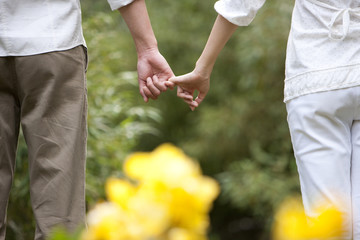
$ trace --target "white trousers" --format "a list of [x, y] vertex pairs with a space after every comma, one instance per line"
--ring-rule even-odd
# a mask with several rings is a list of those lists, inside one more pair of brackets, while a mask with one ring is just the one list
[[316, 216], [315, 207], [323, 202], [329, 202], [339, 207], [344, 215], [344, 232], [341, 240], [360, 240], [360, 87], [353, 87], [345, 89], [311, 94], [299, 97], [288, 102], [286, 105], [288, 113], [288, 122], [299, 174], [302, 194], [305, 210], [308, 216]]

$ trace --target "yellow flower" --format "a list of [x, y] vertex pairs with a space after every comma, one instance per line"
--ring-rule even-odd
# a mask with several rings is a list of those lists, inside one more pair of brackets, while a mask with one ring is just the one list
[[187, 228], [200, 233], [205, 233], [209, 225], [208, 213], [214, 200], [218, 195], [220, 191], [220, 187], [216, 181], [202, 175], [199, 165], [186, 156], [181, 150], [169, 144], [163, 144], [151, 153], [136, 153], [129, 157], [125, 163], [124, 169], [126, 174], [130, 177], [139, 181], [139, 194], [149, 202], [165, 205], [170, 216], [171, 226]]
[[275, 216], [275, 220], [274, 237], [275, 240], [293, 240], [304, 239], [306, 236], [308, 227], [307, 223], [307, 219], [303, 209], [302, 204], [300, 200], [296, 198], [292, 198], [285, 201], [281, 206]]
[[149, 158], [150, 160], [150, 154], [148, 153], [134, 153], [127, 158], [124, 164], [123, 169], [127, 176], [128, 176], [133, 179], [138, 180], [142, 180], [149, 177], [147, 177], [152, 169], [150, 169], [150, 163]]
[[188, 192], [184, 189], [179, 187], [170, 190], [171, 196], [171, 200], [168, 204], [173, 226], [177, 227], [186, 228], [193, 231], [200, 233], [205, 233], [209, 225], [208, 213], [210, 209], [210, 205], [206, 200], [202, 203], [207, 206], [202, 206], [201, 202], [196, 195]]
[[164, 232], [169, 228], [170, 218], [167, 208], [166, 204], [162, 203], [155, 202], [145, 197], [139, 192], [139, 194], [133, 197], [128, 203], [128, 214], [133, 216], [139, 226], [141, 226], [141, 235], [144, 239], [161, 235]]
[[[220, 191], [219, 184], [211, 178], [203, 176], [199, 165], [184, 154], [181, 150], [170, 144], [163, 144], [150, 153], [134, 153], [124, 162], [124, 172], [131, 180], [124, 180], [111, 178], [106, 182], [106, 192], [108, 199], [111, 203], [100, 204], [88, 213], [89, 229], [84, 235], [83, 240], [142, 240], [146, 239], [171, 240], [206, 240], [206, 232], [210, 222], [208, 214], [211, 208], [212, 203]], [[134, 185], [132, 179], [136, 181]]]
[[199, 165], [186, 156], [181, 150], [169, 144], [163, 144], [150, 153], [137, 153], [133, 154], [125, 161], [124, 170], [127, 176], [139, 181], [159, 181], [167, 183], [168, 185], [175, 184], [184, 179], [184, 177], [193, 176], [201, 176], [201, 171]]
[[171, 230], [170, 229], [168, 236], [168, 240], [204, 240], [208, 239], [204, 236], [206, 235], [200, 235], [192, 232], [186, 229], [180, 228], [175, 228]]
[[119, 204], [123, 209], [127, 208], [127, 202], [128, 202], [130, 198], [134, 196], [136, 192], [136, 189], [132, 184], [125, 180], [111, 178], [107, 180], [105, 187], [106, 192], [108, 200], [115, 203]]
[[320, 215], [316, 218], [310, 219], [309, 228], [309, 230], [314, 238], [321, 238], [326, 239], [340, 236], [343, 231], [343, 218], [342, 214], [338, 209], [333, 206], [322, 206], [316, 211], [320, 212]]
[[311, 218], [306, 216], [302, 206], [301, 200], [298, 198], [292, 198], [285, 201], [278, 210], [275, 216], [275, 222], [273, 230], [274, 240], [294, 240], [327, 239], [331, 239], [335, 237], [341, 237], [341, 233], [343, 232], [343, 222], [342, 213], [335, 207], [329, 204], [320, 206], [316, 211], [320, 215]]
[[134, 235], [135, 235], [141, 238], [145, 238], [151, 236], [156, 236], [165, 231], [168, 226], [169, 216], [166, 205], [156, 202], [151, 199], [150, 194], [157, 193], [149, 189], [144, 191], [144, 188], [137, 188], [129, 182], [125, 180], [110, 178], [106, 184], [106, 191], [108, 198], [108, 200], [118, 205], [123, 211], [127, 218], [131, 218], [141, 228], [137, 228]]
[[126, 226], [126, 218], [123, 211], [119, 207], [114, 204], [110, 203], [103, 203], [96, 205], [96, 207], [88, 213], [87, 217], [88, 223], [88, 230], [83, 233], [82, 240], [119, 240], [126, 239], [129, 235]]
[[193, 197], [193, 203], [195, 208], [199, 211], [203, 212], [207, 212], [210, 210], [212, 202], [216, 199], [220, 192], [220, 187], [218, 183], [213, 179], [208, 177], [202, 176], [196, 177], [189, 177], [180, 182], [179, 181], [179, 186], [185, 191]]

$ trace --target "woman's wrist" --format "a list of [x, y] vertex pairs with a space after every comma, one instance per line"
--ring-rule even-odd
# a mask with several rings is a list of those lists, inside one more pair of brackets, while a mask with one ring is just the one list
[[201, 76], [201, 77], [209, 79], [211, 75], [213, 68], [214, 64], [208, 63], [204, 63], [199, 59], [196, 63], [195, 67], [194, 72]]

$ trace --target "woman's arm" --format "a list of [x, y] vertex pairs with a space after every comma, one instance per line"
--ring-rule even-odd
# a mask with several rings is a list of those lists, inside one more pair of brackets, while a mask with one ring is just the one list
[[[210, 78], [214, 65], [219, 54], [238, 26], [231, 23], [220, 15], [218, 15], [211, 32], [205, 47], [201, 55], [196, 63], [195, 69], [191, 72], [187, 74], [180, 76], [171, 78], [170, 81], [174, 83], [179, 86], [178, 91], [178, 96], [184, 100], [190, 107], [193, 110], [202, 102], [206, 95], [209, 89], [210, 83]], [[193, 100], [193, 94], [196, 89], [199, 93], [195, 100]]]
[[[215, 9], [219, 14], [216, 20], [204, 50], [197, 62], [195, 68], [191, 73], [171, 79], [172, 83], [176, 83], [181, 88], [178, 88], [178, 96], [184, 99], [189, 105], [192, 110], [199, 105], [206, 95], [209, 89], [209, 81], [211, 73], [217, 57], [224, 46], [238, 26], [248, 26], [252, 21], [256, 15], [257, 11], [262, 7], [266, 0], [220, 0], [215, 3]], [[194, 102], [193, 100], [193, 94], [196, 89], [200, 92]]]
[[206, 45], [201, 55], [196, 63], [195, 69], [204, 76], [209, 78], [216, 60], [219, 54], [225, 45], [237, 28], [238, 26], [231, 23], [224, 18], [220, 15], [218, 15], [213, 27]]

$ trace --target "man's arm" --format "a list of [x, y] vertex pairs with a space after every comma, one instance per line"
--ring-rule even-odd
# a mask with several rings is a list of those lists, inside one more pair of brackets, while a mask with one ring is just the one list
[[173, 72], [164, 57], [159, 52], [156, 39], [153, 31], [146, 7], [145, 0], [136, 0], [129, 4], [120, 8], [118, 8], [125, 21], [129, 29], [134, 40], [137, 52], [138, 58], [137, 71], [138, 69], [139, 90], [145, 102], [147, 102], [149, 98], [156, 99], [162, 91], [166, 91], [168, 87], [172, 87], [172, 83], [165, 85], [165, 83], [169, 78], [174, 76]]

